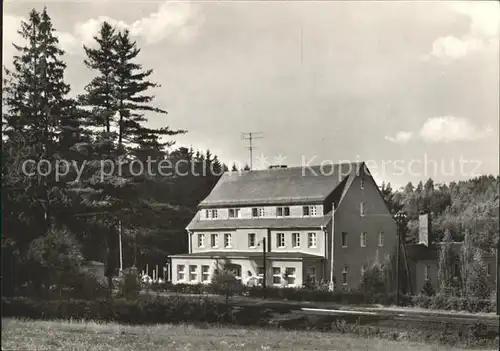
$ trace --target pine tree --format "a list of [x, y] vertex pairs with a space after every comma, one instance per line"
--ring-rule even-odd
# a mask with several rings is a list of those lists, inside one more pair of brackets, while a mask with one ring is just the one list
[[[64, 53], [58, 46], [58, 40], [46, 9], [41, 12], [31, 11], [27, 22], [22, 22], [19, 33], [26, 42], [24, 46], [13, 44], [18, 53], [13, 60], [13, 71], [6, 70], [3, 94], [3, 103], [6, 108], [3, 117], [3, 129], [7, 138], [6, 145], [14, 159], [8, 161], [13, 168], [6, 175], [10, 190], [17, 192], [12, 196], [24, 199], [26, 208], [30, 209], [38, 228], [38, 235], [45, 233], [49, 230], [58, 210], [53, 210], [64, 201], [64, 181], [55, 177], [54, 169], [56, 161], [69, 154], [69, 150], [78, 140], [79, 122], [74, 103], [68, 96], [71, 87], [63, 81], [66, 64], [61, 60]], [[32, 160], [36, 165], [43, 159], [46, 166], [52, 168], [52, 172], [45, 176], [38, 172], [28, 176], [18, 168], [27, 160]]]

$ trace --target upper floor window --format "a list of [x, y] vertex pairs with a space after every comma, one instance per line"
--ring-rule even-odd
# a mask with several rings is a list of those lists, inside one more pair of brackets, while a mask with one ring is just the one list
[[239, 218], [240, 216], [240, 209], [238, 208], [233, 208], [235, 209], [230, 209], [228, 210], [228, 214], [229, 218]]
[[214, 209], [210, 210], [206, 210], [206, 218], [209, 219], [216, 219], [218, 216], [218, 210]]
[[316, 233], [312, 232], [313, 233], [308, 233], [308, 247], [311, 248], [316, 248], [317, 240]]
[[227, 248], [231, 248], [231, 234], [229, 233], [225, 233], [224, 236], [224, 247]]
[[248, 246], [251, 248], [255, 248], [256, 246], [256, 234], [254, 233], [249, 233], [248, 236]]
[[203, 248], [205, 247], [205, 234], [198, 234], [198, 247]]
[[365, 204], [366, 203], [362, 202], [360, 204], [360, 216], [365, 216]]
[[349, 233], [345, 232], [342, 232], [341, 239], [341, 246], [344, 248], [348, 247], [347, 246], [347, 234]]
[[362, 247], [366, 247], [367, 245], [367, 234], [366, 232], [362, 232], [360, 236], [360, 246]]
[[295, 249], [296, 248], [300, 247], [300, 233], [292, 233], [292, 245]]
[[218, 234], [214, 233], [212, 233], [211, 236], [211, 247], [213, 248], [217, 248], [218, 246]]
[[341, 280], [342, 278], [342, 285], [347, 285], [348, 281], [348, 267], [346, 266], [344, 266], [342, 273]]
[[276, 210], [276, 216], [279, 217], [285, 217], [290, 216], [290, 207], [286, 206], [287, 207], [277, 207]]
[[317, 210], [316, 206], [303, 206], [303, 216], [316, 216], [317, 214]]
[[252, 217], [264, 217], [265, 213], [265, 209], [262, 207], [258, 208], [252, 208]]
[[379, 234], [378, 241], [378, 246], [382, 247], [383, 245], [384, 247], [384, 232], [380, 232]]
[[284, 233], [277, 233], [277, 247], [280, 248], [284, 248], [285, 246], [285, 237]]

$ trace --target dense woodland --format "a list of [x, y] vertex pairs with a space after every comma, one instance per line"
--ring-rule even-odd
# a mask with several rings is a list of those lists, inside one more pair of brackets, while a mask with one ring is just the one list
[[[175, 136], [189, 131], [169, 128], [167, 110], [155, 105], [151, 89], [158, 86], [153, 80], [154, 72], [140, 65], [141, 52], [127, 30], [119, 30], [104, 22], [91, 47], [85, 47], [86, 58], [81, 62], [81, 70], [88, 70], [90, 78], [82, 95], [75, 96], [65, 80], [66, 63], [48, 13], [45, 9], [40, 12], [33, 10], [19, 30], [24, 43], [13, 43], [17, 51], [11, 70], [4, 69], [2, 125], [2, 257], [4, 293], [13, 293], [16, 288], [27, 285], [40, 289], [59, 284], [73, 267], [79, 267], [86, 261], [104, 261], [110, 286], [118, 270], [118, 239], [121, 232], [123, 239], [124, 267], [164, 265], [166, 256], [187, 251], [187, 240], [184, 229], [195, 213], [197, 204], [209, 193], [227, 167], [208, 151], [202, 152], [175, 146]], [[493, 247], [498, 237], [499, 177], [483, 176], [469, 181], [436, 185], [431, 179], [414, 187], [410, 182], [402, 191], [393, 191], [389, 185], [382, 185], [382, 192], [393, 211], [404, 210], [410, 215], [408, 241], [416, 239], [416, 217], [422, 210], [432, 214], [434, 240], [440, 240], [446, 229], [450, 230], [455, 240], [462, 240], [465, 231], [469, 231], [480, 246]], [[138, 162], [149, 160], [167, 160], [182, 165], [183, 176], [161, 175], [156, 165], [153, 172], [141, 171]], [[151, 129], [146, 121], [153, 116], [164, 121], [164, 128]], [[121, 173], [107, 171], [123, 164]]]

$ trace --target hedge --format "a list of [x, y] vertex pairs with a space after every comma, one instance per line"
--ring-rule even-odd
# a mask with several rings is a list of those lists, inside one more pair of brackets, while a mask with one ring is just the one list
[[[426, 341], [454, 344], [463, 343], [487, 346], [498, 345], [498, 332], [480, 323], [476, 325], [449, 325], [445, 323], [431, 323], [427, 321], [396, 321], [384, 320], [382, 325], [378, 325], [377, 321], [368, 316], [362, 324], [358, 316], [353, 322], [346, 317], [330, 316], [292, 316], [285, 306], [281, 306], [281, 315], [277, 316], [274, 309], [254, 305], [242, 307], [229, 306], [216, 300], [198, 297], [175, 296], [130, 300], [124, 299], [70, 300], [43, 300], [27, 298], [2, 298], [2, 317], [9, 317], [50, 320], [88, 320], [129, 324], [158, 324], [162, 323], [221, 324], [228, 323], [235, 325], [270, 327], [279, 327], [289, 329], [319, 330], [353, 334], [363, 336]], [[370, 325], [364, 325], [367, 321]]]
[[[366, 295], [362, 292], [358, 291], [339, 291], [331, 292], [324, 290], [316, 290], [304, 288], [248, 287], [242, 291], [242, 295], [255, 298], [264, 298], [293, 301], [328, 302], [353, 305], [370, 304], [393, 305], [397, 302], [395, 294], [388, 294]], [[496, 311], [496, 301], [494, 298], [490, 299], [481, 299], [440, 295], [433, 296], [421, 295], [400, 295], [399, 302], [401, 306], [416, 307], [430, 309], [450, 310], [474, 312], [483, 312], [488, 313]], [[180, 284], [174, 285], [170, 283], [152, 286], [154, 290], [190, 294], [214, 294], [219, 293], [211, 285], [201, 284]]]

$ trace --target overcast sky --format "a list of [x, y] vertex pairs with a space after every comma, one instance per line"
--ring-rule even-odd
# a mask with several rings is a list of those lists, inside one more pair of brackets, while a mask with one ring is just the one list
[[255, 140], [254, 168], [281, 161], [287, 165], [319, 164], [323, 161], [366, 160], [379, 183], [384, 180], [399, 185], [431, 177], [439, 181], [468, 178], [480, 174], [499, 174], [499, 29], [500, 7], [497, 1], [387, 2], [321, 2], [293, 1], [283, 2], [229, 1], [180, 2], [166, 1], [25, 2], [5, 0], [4, 5], [3, 34], [3, 63], [8, 66], [13, 53], [10, 42], [18, 40], [16, 33], [21, 19], [33, 8], [42, 9], [45, 4], [58, 32], [68, 66], [67, 79], [75, 92], [80, 92], [89, 80], [89, 72], [83, 65], [82, 44], [90, 44], [102, 21], [107, 20], [122, 28], [128, 27], [142, 49], [139, 60], [145, 67], [154, 69], [153, 79], [163, 86], [155, 91], [157, 104], [170, 112], [167, 116], [150, 115], [150, 126], [188, 129], [188, 134], [175, 138], [179, 144], [201, 149], [209, 148], [225, 162], [248, 162], [248, 151], [240, 137], [240, 132], [263, 132], [264, 139]]

